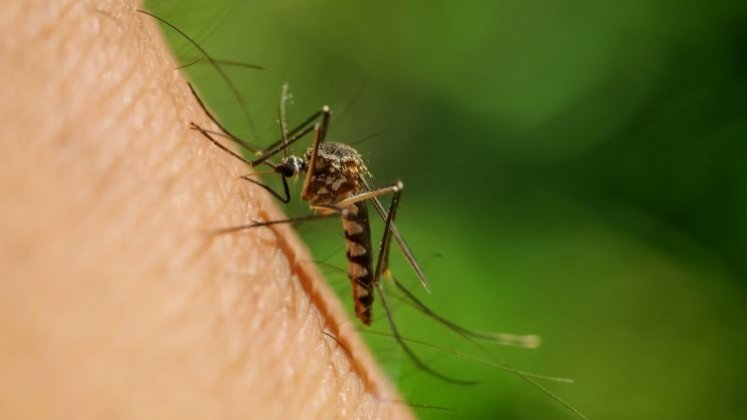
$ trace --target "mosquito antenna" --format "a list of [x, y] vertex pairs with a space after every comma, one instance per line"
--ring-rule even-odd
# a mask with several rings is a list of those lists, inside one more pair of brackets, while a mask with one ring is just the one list
[[137, 12], [145, 14], [157, 20], [171, 28], [182, 36], [203, 55], [210, 64], [219, 74], [231, 91], [233, 95], [239, 104], [243, 114], [252, 134], [255, 139], [258, 138], [254, 124], [250, 116], [246, 105], [237, 88], [225, 72], [207, 52], [201, 46], [182, 30], [164, 19], [150, 12], [140, 9], [136, 9]]

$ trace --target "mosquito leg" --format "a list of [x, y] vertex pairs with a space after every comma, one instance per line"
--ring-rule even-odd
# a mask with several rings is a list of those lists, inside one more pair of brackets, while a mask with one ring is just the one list
[[[292, 130], [288, 134], [289, 136], [293, 136], [300, 131], [305, 128], [312, 127], [311, 123], [323, 114], [324, 110], [319, 110], [313, 114]], [[267, 154], [279, 146], [282, 147], [283, 138], [277, 140], [272, 144], [257, 152], [258, 156], [263, 156]]]
[[199, 51], [211, 65], [219, 74], [229, 88], [236, 99], [241, 109], [249, 127], [255, 138], [257, 137], [255, 128], [243, 98], [239, 95], [237, 87], [233, 84], [231, 80], [225, 72], [207, 52], [207, 51], [183, 31], [171, 23], [156, 15], [147, 11], [140, 9], [136, 9], [137, 12], [147, 15], [161, 22], [171, 28], [179, 34]]
[[541, 341], [540, 337], [533, 335], [519, 335], [503, 333], [484, 333], [471, 330], [453, 322], [436, 312], [420, 300], [411, 292], [394, 276], [390, 274], [388, 276], [405, 297], [400, 299], [455, 333], [460, 335], [472, 343], [473, 345], [489, 355], [491, 354], [481, 345], [475, 339], [490, 341], [502, 345], [527, 348], [534, 348], [539, 347]]
[[[347, 200], [360, 199], [368, 199], [373, 202], [375, 208], [385, 221], [385, 233], [379, 252], [381, 261], [377, 261], [377, 268], [375, 282], [378, 282], [380, 276], [388, 267], [389, 250], [392, 236], [396, 240], [409, 264], [414, 270], [425, 289], [430, 292], [429, 283], [409, 248], [404, 241], [394, 223], [394, 216], [398, 207], [400, 194], [403, 187], [402, 182], [398, 182], [391, 186], [368, 192], [347, 199]], [[393, 192], [394, 196], [387, 212], [377, 197], [388, 192]], [[364, 181], [364, 185], [369, 189], [368, 185]]]
[[[364, 185], [369, 191], [350, 197], [337, 203], [339, 207], [344, 208], [350, 205], [363, 200], [370, 200], [382, 218], [386, 221], [388, 213], [378, 198], [380, 196], [389, 193], [395, 194], [403, 189], [403, 184], [398, 182], [390, 186], [371, 191], [369, 187], [363, 180]], [[391, 231], [392, 235], [399, 246], [408, 263], [413, 269], [417, 275], [419, 280], [425, 289], [430, 293], [430, 285], [423, 271], [408, 246], [405, 242], [395, 224], [392, 222], [387, 225], [387, 230]]]
[[[190, 123], [190, 128], [198, 131], [213, 144], [230, 155], [252, 167], [259, 165], [256, 161], [252, 162], [245, 159], [218, 141], [205, 129], [194, 123]], [[246, 180], [261, 187], [284, 203], [290, 203], [290, 190], [288, 186], [288, 180], [280, 173], [280, 177], [283, 182], [283, 193], [282, 195], [265, 184], [252, 178], [248, 175], [242, 176], [241, 178]], [[278, 167], [272, 163], [263, 160], [261, 163], [270, 166], [273, 170]], [[301, 136], [305, 133], [301, 132], [296, 136]], [[296, 141], [298, 139], [296, 138], [290, 140]]]
[[301, 196], [303, 200], [309, 200], [309, 189], [316, 164], [319, 146], [323, 140], [321, 128], [318, 122], [314, 127], [314, 139], [310, 157], [307, 163], [307, 171], [304, 180], [301, 192]]
[[[399, 333], [391, 315], [380, 279], [380, 277], [387, 269], [392, 236], [394, 235], [392, 228], [399, 204], [401, 189], [395, 192], [386, 215], [385, 227], [380, 246], [374, 277], [374, 285], [379, 295], [379, 299], [386, 315], [392, 333], [398, 343], [415, 365], [432, 375], [448, 382], [467, 384], [474, 384], [474, 381], [466, 381], [452, 378], [434, 370], [422, 361], [409, 347]], [[473, 340], [476, 338], [493, 339], [493, 337], [473, 332], [445, 319], [426, 306], [407, 290], [392, 276], [397, 287], [407, 295], [409, 299], [427, 315], [435, 319], [453, 331], [465, 337], [483, 351], [485, 349]]]
[[323, 142], [326, 138], [330, 122], [331, 115], [331, 111], [328, 105], [324, 105], [322, 108], [322, 112], [321, 137], [321, 142]]
[[[212, 63], [223, 66], [233, 66], [246, 68], [250, 69], [261, 70], [265, 69], [262, 66], [249, 63], [232, 60], [220, 59], [216, 58], [212, 58]], [[205, 58], [201, 57], [196, 58], [192, 57], [190, 58], [182, 58], [182, 60], [189, 60], [189, 62], [181, 65], [174, 69], [183, 69], [189, 67], [193, 65], [207, 61]]]
[[[189, 88], [196, 99], [201, 108], [206, 114], [225, 134], [230, 140], [249, 150], [259, 156], [259, 159], [253, 161], [252, 166], [257, 166], [276, 154], [281, 151], [285, 152], [289, 146], [302, 138], [307, 134], [312, 131], [313, 127], [308, 125], [316, 118], [325, 113], [329, 113], [328, 108], [318, 111], [308, 118], [302, 123], [287, 134], [291, 136], [290, 139], [283, 137], [266, 148], [262, 149], [252, 145], [231, 132], [223, 125], [216, 118], [207, 108], [197, 93], [192, 85], [188, 83]], [[203, 135], [209, 131], [203, 129]]]
[[446, 375], [435, 370], [418, 357], [401, 336], [394, 322], [381, 285], [380, 283], [374, 283], [380, 299], [382, 308], [386, 314], [388, 323], [391, 331], [396, 341], [410, 359], [417, 367], [425, 372], [446, 382], [465, 385], [474, 385], [480, 383], [476, 381], [457, 379]]
[[376, 197], [387, 194], [396, 194], [403, 189], [403, 184], [400, 180], [393, 185], [377, 189], [376, 190], [363, 192], [347, 198], [335, 204], [341, 208], [345, 208], [349, 206], [358, 202], [366, 200], [370, 200]]
[[400, 188], [395, 189], [394, 193], [385, 222], [383, 237], [380, 244], [377, 261], [374, 273], [374, 284], [378, 286], [380, 277], [388, 268], [389, 257], [392, 234], [391, 226], [394, 222], [400, 199], [402, 183], [398, 182], [396, 186]]
[[227, 134], [221, 131], [207, 129], [203, 128], [203, 131], [210, 134], [214, 136], [225, 138], [233, 142], [233, 138]]
[[254, 151], [258, 158], [254, 162], [255, 166], [282, 151], [284, 157], [288, 158], [288, 148], [294, 143], [302, 138], [315, 128], [311, 123], [321, 116], [322, 118], [320, 140], [324, 141], [329, 124], [331, 112], [328, 106], [323, 106], [321, 110], [316, 112], [305, 120], [295, 128], [289, 132], [286, 115], [286, 103], [289, 98], [288, 89], [288, 84], [283, 84], [281, 91], [281, 95], [278, 108], [280, 131], [281, 134], [280, 139], [263, 149]]
[[281, 96], [279, 106], [279, 119], [281, 138], [269, 146], [255, 153], [261, 157], [278, 153], [279, 149], [283, 151], [285, 157], [287, 157], [287, 150], [290, 143], [287, 136], [292, 136], [301, 131], [310, 127], [310, 124], [320, 116], [322, 116], [322, 138], [324, 140], [329, 123], [331, 111], [327, 105], [323, 106], [321, 110], [315, 113], [300, 124], [293, 130], [289, 133], [287, 129], [286, 111], [285, 104], [289, 97], [288, 92], [288, 84], [283, 84], [281, 92]]
[[225, 126], [221, 124], [215, 116], [209, 111], [204, 103], [194, 88], [191, 83], [188, 83], [190, 90], [201, 108], [210, 119], [214, 123], [224, 132], [229, 136], [231, 140], [240, 145], [253, 152], [257, 152], [259, 148], [250, 144], [245, 140], [242, 139], [228, 130]]
[[260, 157], [252, 162], [252, 166], [256, 166], [262, 163], [264, 163], [270, 158], [282, 151], [285, 151], [290, 146], [301, 139], [313, 130], [315, 126], [307, 126], [302, 130], [291, 137], [284, 145], [282, 143], [280, 146], [268, 151], [265, 155], [260, 152], [257, 152]]
[[[205, 129], [193, 122], [190, 123], [190, 128], [198, 131], [216, 146], [233, 157], [245, 163], [251, 167], [255, 167], [263, 163], [274, 169], [278, 166], [266, 160], [273, 156], [269, 155], [254, 161], [249, 161], [231, 150], [216, 140], [212, 135], [223, 135], [206, 129]], [[289, 145], [297, 141], [309, 132], [311, 131], [312, 127], [309, 128], [296, 135], [289, 140]]]
[[[374, 301], [374, 287], [378, 282], [381, 275], [388, 265], [391, 233], [390, 227], [393, 221], [399, 201], [402, 185], [399, 181], [396, 185], [374, 191], [362, 193], [334, 204], [340, 208], [345, 209], [341, 213], [346, 242], [346, 256], [348, 260], [348, 275], [352, 284], [356, 315], [365, 325], [370, 325], [372, 317], [371, 307]], [[390, 192], [394, 194], [386, 221], [385, 234], [381, 242], [375, 271], [373, 270], [372, 259], [373, 252], [371, 244], [369, 216], [365, 200]]]
[[[282, 138], [275, 142], [267, 148], [256, 153], [261, 157], [254, 162], [256, 163], [260, 163], [281, 151], [285, 151], [288, 147], [313, 130], [314, 130], [314, 125], [308, 125], [320, 116], [323, 116], [322, 127], [329, 124], [331, 110], [326, 105], [322, 109], [311, 116], [289, 133], [292, 137], [285, 142]], [[323, 142], [324, 137], [321, 137]]]
[[300, 223], [337, 216], [336, 212], [325, 214], [314, 214], [292, 218], [258, 222], [254, 222], [249, 224], [217, 229], [211, 231], [210, 233], [217, 235], [232, 233], [259, 227], [264, 227], [279, 224], [289, 224]]
[[284, 193], [282, 195], [270, 187], [270, 186], [250, 177], [253, 175], [246, 175], [241, 177], [241, 178], [250, 182], [264, 189], [270, 193], [279, 200], [285, 204], [289, 203], [291, 199], [287, 178], [281, 175], [281, 179], [283, 184]]
[[188, 63], [180, 65], [174, 68], [176, 70], [183, 69], [189, 67], [202, 61], [202, 59], [198, 58], [196, 59], [189, 59], [192, 60]]
[[[286, 177], [281, 175], [284, 191], [283, 195], [274, 190], [269, 186], [254, 179], [250, 178], [250, 175], [241, 176], [241, 178], [253, 183], [268, 191], [282, 202], [286, 204], [290, 202], [290, 195], [289, 188]], [[211, 142], [216, 146], [228, 154], [252, 167], [255, 166], [253, 162], [249, 161], [232, 151], [212, 137], [211, 133], [196, 124], [192, 122], [190, 128], [198, 131]], [[263, 162], [275, 170], [275, 165], [269, 162]]]
[[[416, 274], [421, 284], [426, 291], [430, 293], [430, 285], [428, 280], [409, 247], [404, 240], [397, 227], [394, 223], [391, 223], [390, 229], [394, 238], [408, 263]], [[378, 198], [379, 197], [374, 197], [370, 200], [383, 220], [387, 219], [387, 212], [384, 206]], [[362, 180], [363, 185], [369, 190], [371, 189], [366, 182]]]
[[417, 356], [407, 344], [399, 333], [390, 311], [383, 288], [379, 280], [383, 272], [387, 269], [392, 235], [391, 227], [395, 218], [399, 203], [401, 191], [401, 183], [397, 183], [400, 188], [394, 189], [394, 194], [387, 213], [383, 236], [379, 247], [379, 251], [376, 265], [373, 284], [378, 293], [382, 308], [384, 309], [390, 329], [395, 339], [399, 345], [415, 365], [422, 370], [438, 378], [447, 382], [469, 385], [478, 383], [475, 381], [471, 381], [452, 378], [437, 371], [430, 367]]
[[219, 142], [206, 130], [200, 126], [193, 122], [190, 123], [190, 128], [198, 131], [212, 143], [217, 147], [237, 159], [245, 163], [251, 167], [255, 166], [251, 162], [231, 150]]

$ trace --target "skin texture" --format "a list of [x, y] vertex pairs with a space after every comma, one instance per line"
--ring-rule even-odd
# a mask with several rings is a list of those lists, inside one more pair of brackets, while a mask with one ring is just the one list
[[0, 328], [3, 332], [0, 362], [0, 418], [408, 418], [411, 414], [370, 357], [335, 296], [308, 262], [311, 258], [289, 226], [277, 226], [217, 237], [206, 234], [209, 229], [283, 217], [267, 193], [237, 178], [248, 170], [187, 127], [190, 121], [210, 127], [188, 90], [151, 19], [135, 12], [138, 2], [24, 1], [0, 1], [0, 78], [4, 83], [0, 100], [0, 283]]

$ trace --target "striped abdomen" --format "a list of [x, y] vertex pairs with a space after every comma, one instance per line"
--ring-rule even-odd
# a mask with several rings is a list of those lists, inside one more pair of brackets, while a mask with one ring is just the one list
[[369, 220], [366, 202], [362, 201], [348, 207], [342, 217], [342, 223], [345, 231], [346, 245], [346, 255], [348, 263], [348, 276], [351, 282], [353, 296], [355, 303], [356, 316], [366, 325], [370, 325], [372, 318], [372, 305], [374, 301], [372, 258], [372, 251]]

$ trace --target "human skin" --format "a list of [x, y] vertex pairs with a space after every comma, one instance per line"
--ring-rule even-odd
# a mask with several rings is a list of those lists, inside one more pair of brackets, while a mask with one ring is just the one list
[[290, 226], [280, 225], [220, 236], [206, 234], [210, 229], [284, 217], [266, 192], [238, 178], [249, 170], [187, 127], [191, 121], [211, 128], [175, 66], [152, 19], [135, 11], [140, 5], [133, 1], [10, 1], [0, 2], [0, 80], [4, 81], [0, 98], [0, 218], [0, 418], [410, 418], [410, 414], [359, 339], [342, 306], [317, 273], [308, 254]]

